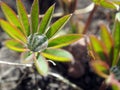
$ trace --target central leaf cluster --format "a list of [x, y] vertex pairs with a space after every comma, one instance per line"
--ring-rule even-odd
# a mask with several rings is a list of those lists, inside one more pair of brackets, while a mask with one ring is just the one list
[[48, 40], [46, 36], [44, 35], [40, 35], [36, 33], [35, 34], [31, 34], [28, 38], [27, 41], [27, 45], [28, 49], [29, 49], [34, 52], [40, 52], [46, 49], [48, 45]]

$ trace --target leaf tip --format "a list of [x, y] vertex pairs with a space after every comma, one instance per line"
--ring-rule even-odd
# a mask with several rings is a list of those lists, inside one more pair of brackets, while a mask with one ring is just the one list
[[71, 12], [70, 16], [74, 15], [72, 14]]
[[69, 13], [69, 19], [73, 16], [72, 12], [70, 15]]
[[55, 7], [56, 3], [55, 3], [51, 6]]

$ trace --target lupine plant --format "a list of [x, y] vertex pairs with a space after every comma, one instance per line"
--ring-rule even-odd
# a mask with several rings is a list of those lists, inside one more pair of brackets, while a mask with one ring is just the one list
[[2, 29], [9, 35], [11, 39], [5, 41], [5, 45], [9, 48], [16, 51], [24, 53], [23, 54], [23, 58], [25, 61], [31, 59], [29, 60], [33, 60], [35, 66], [39, 74], [44, 75], [44, 76], [48, 74], [49, 69], [48, 62], [46, 59], [55, 60], [53, 61], [67, 62], [72, 61], [74, 60], [72, 55], [67, 51], [62, 49], [57, 49], [66, 46], [78, 40], [83, 36], [79, 34], [71, 34], [59, 36], [56, 37], [55, 35], [67, 22], [70, 19], [71, 15], [71, 14], [64, 16], [52, 24], [50, 24], [52, 16], [54, 11], [54, 6], [56, 5], [53, 5], [48, 9], [44, 15], [44, 16], [40, 22], [39, 24], [39, 0], [34, 0], [34, 2], [33, 2], [30, 15], [28, 15], [24, 6], [21, 0], [16, 0], [18, 16], [7, 4], [3, 3], [5, 2], [0, 2], [1, 8], [6, 18], [6, 20], [0, 19], [0, 24]]
[[[100, 27], [101, 28], [100, 37], [98, 38], [92, 35], [90, 35], [90, 42], [89, 44], [90, 56], [92, 56], [92, 58], [91, 65], [96, 73], [102, 77], [105, 78], [105, 83], [108, 85], [112, 85], [113, 89], [114, 90], [120, 90], [120, 81], [119, 83], [120, 77], [120, 13], [117, 13], [116, 15], [115, 22], [112, 32], [113, 33], [109, 33], [111, 32], [109, 28], [104, 24], [101, 24]], [[103, 88], [100, 90], [104, 90]]]

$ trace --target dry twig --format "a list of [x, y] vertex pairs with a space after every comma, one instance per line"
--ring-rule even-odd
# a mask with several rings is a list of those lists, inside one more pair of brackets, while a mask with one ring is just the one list
[[5, 61], [0, 61], [0, 64], [4, 64], [16, 66], [23, 66], [28, 67], [32, 67], [32, 64], [26, 64], [16, 63]]

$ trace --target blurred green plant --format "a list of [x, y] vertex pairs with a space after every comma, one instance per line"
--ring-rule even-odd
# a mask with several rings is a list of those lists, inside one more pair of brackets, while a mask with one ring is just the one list
[[115, 9], [119, 10], [120, 1], [118, 0], [92, 0], [96, 5], [100, 6], [111, 9]]
[[89, 15], [89, 16], [85, 25], [84, 29], [83, 30], [83, 34], [85, 34], [87, 32], [90, 25], [95, 12], [96, 12], [96, 11], [99, 6], [105, 8], [112, 9], [116, 9], [118, 12], [119, 8], [120, 2], [119, 0], [92, 0], [93, 4], [94, 4], [94, 8], [93, 9]]
[[16, 51], [20, 52], [24, 52], [22, 55], [25, 63], [28, 60], [33, 60], [34, 63], [38, 72], [42, 75], [45, 76], [48, 74], [49, 69], [47, 60], [44, 58], [50, 59], [55, 61], [66, 62], [72, 61], [74, 60], [72, 55], [67, 51], [62, 49], [57, 49], [66, 46], [78, 40], [83, 36], [79, 34], [72, 34], [64, 35], [56, 37], [53, 37], [67, 22], [70, 19], [71, 15], [71, 14], [64, 16], [55, 22], [51, 25], [50, 24], [52, 16], [54, 11], [54, 6], [56, 5], [52, 5], [46, 12], [39, 25], [39, 0], [34, 0], [31, 10], [30, 18], [29, 20], [28, 15], [24, 6], [21, 0], [16, 0], [18, 15], [18, 17], [16, 14], [8, 5], [3, 2], [0, 2], [1, 8], [7, 20], [0, 19], [0, 24], [2, 28], [12, 39], [5, 41], [5, 45], [9, 48]]
[[[120, 90], [120, 81], [119, 83], [120, 77], [120, 67], [119, 69], [120, 65], [120, 13], [117, 13], [116, 16], [114, 26], [112, 31], [112, 35], [110, 32], [110, 30], [106, 25], [102, 24], [100, 26], [101, 30], [100, 34], [100, 38], [98, 38], [92, 35], [90, 35], [90, 43], [88, 44], [90, 55], [92, 58], [91, 65], [95, 72], [102, 77], [106, 79], [106, 84], [111, 84], [113, 88], [113, 90]], [[105, 89], [100, 89], [103, 90]]]

